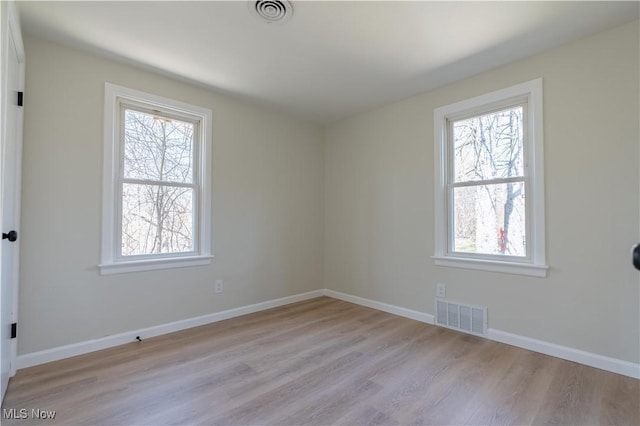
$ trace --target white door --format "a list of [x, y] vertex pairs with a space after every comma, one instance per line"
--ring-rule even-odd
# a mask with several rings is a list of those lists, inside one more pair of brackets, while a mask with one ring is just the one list
[[18, 105], [18, 93], [23, 91], [24, 71], [24, 54], [18, 21], [13, 3], [2, 1], [0, 15], [1, 19], [0, 24], [2, 44], [0, 79], [0, 118], [1, 122], [0, 133], [0, 152], [2, 156], [0, 163], [0, 222], [3, 239], [0, 244], [0, 309], [1, 331], [0, 342], [1, 392], [0, 399], [4, 398], [10, 376], [15, 372], [15, 365], [12, 365], [16, 354], [16, 342], [11, 337], [11, 324], [16, 321], [17, 307], [19, 237], [15, 242], [11, 230], [19, 234], [21, 174], [22, 132], [22, 107]]

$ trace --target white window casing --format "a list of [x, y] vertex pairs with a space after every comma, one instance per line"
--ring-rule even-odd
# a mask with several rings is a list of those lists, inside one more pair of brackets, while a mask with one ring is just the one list
[[[202, 265], [210, 264], [213, 257], [211, 251], [211, 190], [212, 136], [212, 110], [196, 106], [108, 83], [105, 83], [104, 140], [101, 257], [99, 270], [102, 275]], [[197, 124], [193, 142], [193, 183], [182, 185], [191, 188], [193, 195], [193, 250], [188, 252], [168, 253], [159, 253], [131, 256], [122, 256], [122, 191], [124, 179], [123, 170], [124, 125], [121, 110], [123, 105], [129, 106], [133, 109], [156, 111], [161, 115], [171, 115]]]
[[[542, 79], [537, 79], [435, 109], [434, 113], [435, 225], [435, 237], [434, 264], [440, 266], [525, 275], [537, 277], [545, 277], [548, 269], [545, 252], [545, 234], [543, 124], [543, 92]], [[451, 197], [453, 193], [452, 160], [453, 155], [451, 147], [449, 124], [454, 120], [492, 112], [498, 109], [515, 105], [524, 105], [524, 177], [519, 179], [524, 181], [525, 192], [526, 242], [527, 251], [526, 256], [485, 255], [453, 251], [453, 205]]]

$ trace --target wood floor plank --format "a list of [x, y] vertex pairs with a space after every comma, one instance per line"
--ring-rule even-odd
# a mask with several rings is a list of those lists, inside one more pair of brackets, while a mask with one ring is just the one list
[[583, 365], [567, 361], [557, 372], [551, 383], [541, 408], [534, 420], [535, 424], [585, 424], [595, 424], [600, 417], [600, 405], [598, 398], [601, 388], [596, 383], [601, 382], [602, 372]]
[[640, 394], [637, 384], [620, 375], [604, 375], [603, 382], [600, 405], [600, 424], [613, 425], [623, 425], [627, 424], [636, 425], [640, 425], [640, 408], [638, 402], [640, 399]]
[[[19, 371], [11, 380], [3, 406], [3, 425], [57, 424], [162, 425], [200, 424], [205, 425], [331, 425], [462, 424], [590, 424], [635, 425], [640, 423], [640, 386], [637, 380], [416, 321], [326, 297], [322, 297], [149, 339]], [[31, 409], [56, 410], [55, 419], [43, 420], [31, 418]], [[22, 409], [29, 411], [26, 419], [6, 418]]]
[[495, 424], [532, 424], [535, 417], [545, 399], [551, 382], [561, 361], [541, 354], [520, 350], [504, 345], [513, 358], [511, 363], [503, 365], [500, 370], [494, 368], [493, 373], [495, 381], [483, 388], [469, 406], [470, 417], [459, 423], [490, 425]]

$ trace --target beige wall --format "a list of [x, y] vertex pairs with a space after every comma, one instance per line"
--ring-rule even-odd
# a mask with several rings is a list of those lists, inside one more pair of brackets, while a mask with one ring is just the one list
[[[639, 240], [639, 37], [638, 21], [436, 90], [334, 124], [327, 128], [325, 152], [325, 285], [329, 289], [433, 314], [436, 282], [446, 283], [448, 299], [489, 307], [489, 327], [495, 329], [636, 363], [640, 362], [639, 278], [630, 263], [630, 247]], [[434, 236], [433, 110], [437, 107], [539, 77], [544, 79], [546, 230], [549, 277], [544, 279], [433, 266]]]
[[[186, 84], [35, 38], [26, 37], [27, 68], [25, 102], [21, 276], [19, 303], [20, 336], [18, 353], [23, 354], [197, 316], [323, 288], [323, 128]], [[214, 260], [211, 266], [107, 276], [99, 276], [96, 266], [99, 260], [101, 203], [103, 102], [105, 81], [212, 109], [214, 117], [213, 139], [213, 200]], [[225, 293], [215, 294], [213, 289], [214, 279], [225, 279]]]

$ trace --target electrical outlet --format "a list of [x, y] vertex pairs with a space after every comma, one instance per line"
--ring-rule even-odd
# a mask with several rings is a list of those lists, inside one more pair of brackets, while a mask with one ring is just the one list
[[224, 285], [223, 280], [216, 280], [215, 283], [215, 293], [223, 293], [224, 289]]
[[441, 298], [445, 298], [446, 296], [446, 285], [443, 283], [437, 283], [436, 288], [436, 297]]

